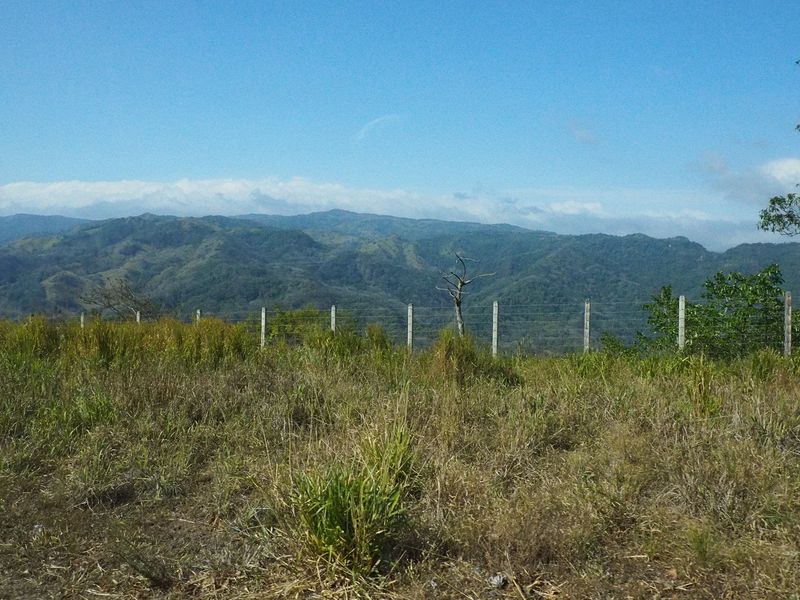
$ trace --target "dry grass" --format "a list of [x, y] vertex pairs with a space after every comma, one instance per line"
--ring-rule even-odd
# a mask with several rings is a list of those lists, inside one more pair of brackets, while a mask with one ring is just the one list
[[[262, 352], [252, 331], [212, 321], [199, 327], [167, 322], [136, 326], [93, 323], [85, 330], [34, 320], [24, 325], [0, 324], [0, 597], [415, 598], [795, 598], [800, 585], [800, 378], [797, 365], [767, 352], [726, 364], [676, 356], [634, 358], [600, 354], [545, 359], [517, 358], [495, 363], [480, 350], [447, 338], [428, 353], [412, 356], [387, 348], [374, 328], [369, 338], [347, 333], [335, 338], [318, 329], [295, 331], [286, 343], [277, 338]], [[355, 523], [375, 524], [358, 532], [358, 544], [337, 552], [324, 545]], [[336, 519], [318, 520], [337, 481], [346, 483], [335, 497]], [[398, 432], [402, 432], [402, 452], [392, 450]]]

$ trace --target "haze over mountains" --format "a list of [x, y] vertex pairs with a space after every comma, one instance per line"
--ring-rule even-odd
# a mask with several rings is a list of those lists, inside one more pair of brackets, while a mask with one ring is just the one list
[[438, 288], [442, 275], [452, 268], [456, 251], [477, 261], [468, 265], [477, 272], [495, 273], [470, 287], [469, 306], [485, 306], [498, 299], [503, 306], [576, 306], [586, 297], [598, 302], [637, 305], [668, 284], [691, 298], [699, 297], [704, 280], [719, 270], [734, 270], [750, 273], [776, 261], [785, 275], [787, 289], [800, 290], [800, 244], [745, 244], [721, 253], [712, 252], [685, 238], [656, 239], [641, 235], [561, 235], [504, 225], [405, 219], [336, 210], [297, 216], [245, 215], [236, 218], [222, 217], [185, 218], [150, 215], [100, 221], [18, 215], [0, 219], [0, 315], [16, 319], [31, 313], [74, 314], [86, 309], [80, 296], [106, 279], [124, 277], [172, 314], [185, 317], [199, 307], [222, 316], [254, 314], [261, 306], [291, 308], [336, 304], [359, 312], [379, 307], [400, 314], [407, 303], [446, 308], [450, 299]]

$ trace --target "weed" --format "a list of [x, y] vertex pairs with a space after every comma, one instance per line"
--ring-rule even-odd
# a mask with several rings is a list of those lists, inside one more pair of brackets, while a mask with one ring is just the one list
[[706, 417], [715, 416], [721, 408], [721, 400], [713, 391], [714, 367], [703, 354], [688, 357], [689, 370], [691, 377], [688, 388], [688, 397], [694, 412], [697, 416]]
[[777, 352], [771, 349], [764, 349], [756, 352], [749, 356], [747, 360], [749, 371], [754, 379], [761, 382], [766, 381], [769, 376], [778, 369], [781, 359]]
[[368, 342], [373, 351], [381, 353], [389, 352], [392, 348], [392, 344], [386, 331], [378, 324], [374, 323], [367, 324], [367, 326], [365, 334]]
[[717, 544], [713, 531], [707, 526], [701, 524], [690, 526], [686, 532], [688, 544], [694, 558], [700, 566], [706, 566], [710, 564], [716, 556]]

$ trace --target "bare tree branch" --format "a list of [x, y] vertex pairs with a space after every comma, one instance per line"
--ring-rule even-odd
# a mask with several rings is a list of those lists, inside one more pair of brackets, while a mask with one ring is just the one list
[[[467, 280], [467, 270], [466, 261], [477, 262], [473, 259], [466, 258], [457, 253], [455, 255], [457, 263], [456, 270], [449, 271], [449, 275], [442, 275], [442, 279], [447, 283], [447, 288], [443, 288], [437, 287], [436, 289], [443, 291], [447, 291], [453, 300], [454, 304], [456, 320], [459, 336], [463, 337], [465, 333], [465, 329], [461, 307], [464, 294], [467, 292], [463, 289], [477, 279], [494, 275], [494, 273], [486, 273], [477, 275]], [[460, 276], [456, 271], [460, 264]]]
[[102, 285], [96, 286], [79, 298], [83, 303], [100, 311], [112, 313], [116, 318], [124, 319], [134, 318], [138, 312], [145, 319], [157, 318], [161, 312], [159, 307], [149, 298], [136, 291], [125, 278], [107, 281]]

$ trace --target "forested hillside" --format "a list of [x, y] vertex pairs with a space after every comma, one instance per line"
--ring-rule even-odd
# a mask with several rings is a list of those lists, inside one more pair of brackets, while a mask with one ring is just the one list
[[667, 284], [692, 298], [698, 298], [705, 280], [719, 270], [753, 272], [776, 261], [785, 275], [787, 289], [800, 290], [800, 247], [796, 244], [760, 244], [739, 246], [723, 253], [710, 252], [685, 238], [655, 239], [642, 235], [623, 236], [595, 235], [568, 236], [501, 225], [423, 221], [333, 211], [293, 217], [264, 216], [184, 218], [149, 215], [76, 224], [54, 220], [73, 227], [47, 236], [22, 237], [0, 247], [0, 316], [18, 318], [30, 313], [71, 314], [89, 308], [80, 301], [87, 291], [109, 279], [126, 278], [138, 292], [152, 298], [169, 313], [185, 317], [198, 308], [221, 315], [247, 315], [263, 306], [289, 308], [335, 304], [357, 310], [380, 308], [400, 312], [406, 303], [446, 308], [450, 298], [438, 288], [442, 275], [453, 267], [455, 252], [476, 260], [466, 264], [475, 273], [495, 273], [472, 284], [466, 304], [482, 307], [496, 299], [506, 306], [573, 305], [586, 299], [635, 305], [646, 300]]
[[0, 244], [5, 244], [11, 241], [30, 236], [41, 235], [47, 235], [69, 230], [87, 222], [87, 220], [58, 216], [46, 216], [23, 214], [19, 214], [0, 218]]

